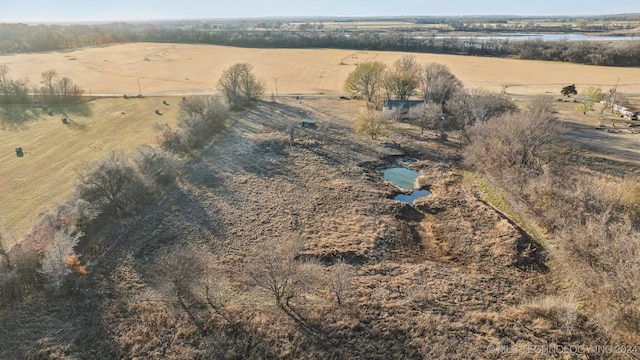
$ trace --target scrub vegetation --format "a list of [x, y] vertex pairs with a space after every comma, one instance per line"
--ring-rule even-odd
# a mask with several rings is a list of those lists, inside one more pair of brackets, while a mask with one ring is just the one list
[[[448, 65], [408, 56], [366, 70], [382, 77], [382, 90], [360, 94], [362, 101], [336, 96], [273, 96], [269, 102], [242, 91], [220, 98], [208, 96], [149, 98], [95, 100], [88, 106], [96, 111], [98, 101], [113, 104], [154, 104], [143, 111], [162, 123], [145, 132], [146, 146], [115, 150], [114, 144], [95, 161], [76, 162], [75, 185], [53, 206], [43, 212], [22, 241], [8, 239], [3, 229], [0, 245], [0, 358], [139, 358], [198, 359], [333, 358], [534, 359], [565, 356], [548, 352], [581, 347], [583, 358], [602, 358], [592, 345], [611, 344], [618, 350], [617, 359], [635, 358], [640, 337], [639, 303], [640, 183], [633, 143], [606, 123], [623, 123], [609, 111], [576, 114], [575, 105], [558, 96], [512, 96], [469, 87]], [[419, 173], [417, 188], [432, 191], [411, 206], [392, 200], [401, 190], [384, 180], [380, 171], [409, 157], [418, 160], [409, 167]], [[418, 109], [387, 116], [377, 109], [384, 98], [422, 100]], [[243, 78], [263, 91], [263, 80], [251, 66], [231, 66], [222, 77], [246, 69]], [[620, 151], [611, 155], [585, 141], [588, 136], [605, 138]], [[139, 120], [138, 131], [150, 121], [142, 118], [112, 123], [113, 128]], [[125, 116], [120, 108], [110, 108], [113, 117]], [[301, 126], [302, 119], [312, 119], [314, 126]], [[35, 132], [41, 121], [22, 130]], [[28, 150], [19, 161], [31, 160]], [[597, 116], [598, 129], [589, 123]]]

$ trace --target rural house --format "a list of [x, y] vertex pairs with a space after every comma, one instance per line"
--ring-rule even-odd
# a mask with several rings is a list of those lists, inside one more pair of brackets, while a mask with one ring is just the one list
[[422, 104], [425, 102], [422, 100], [385, 100], [383, 104], [383, 113], [386, 115], [390, 115], [394, 113], [398, 110], [400, 110], [402, 114], [407, 114], [411, 108], [420, 104]]

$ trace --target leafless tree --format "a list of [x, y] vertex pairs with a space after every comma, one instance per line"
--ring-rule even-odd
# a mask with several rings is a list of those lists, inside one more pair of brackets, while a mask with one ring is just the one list
[[301, 260], [297, 260], [302, 244], [301, 239], [292, 239], [275, 249], [267, 250], [258, 256], [256, 260], [250, 267], [248, 271], [255, 285], [264, 289], [272, 295], [276, 303], [276, 305], [287, 312], [291, 309], [291, 301], [303, 294], [303, 293], [313, 281], [315, 277], [309, 266]]
[[80, 175], [77, 187], [78, 197], [87, 202], [99, 212], [108, 215], [115, 215], [122, 216], [130, 213], [135, 209], [149, 202], [153, 197], [143, 177], [132, 162], [122, 154], [112, 152], [108, 157], [88, 167]]
[[46, 94], [48, 99], [50, 100], [54, 99], [54, 96], [56, 92], [56, 85], [54, 80], [57, 76], [57, 72], [54, 70], [49, 70], [41, 73], [41, 83], [44, 84], [44, 88], [42, 90], [43, 95]]
[[424, 129], [429, 129], [444, 132], [445, 124], [445, 120], [442, 108], [439, 104], [431, 103], [426, 104], [420, 104], [411, 108], [408, 114], [408, 118], [417, 124], [421, 129], [421, 133], [424, 133]]
[[264, 93], [264, 86], [255, 76], [251, 71], [252, 69], [251, 65], [244, 63], [237, 63], [224, 71], [218, 82], [218, 87], [225, 97], [233, 109], [240, 109], [246, 107], [251, 103], [258, 100], [260, 95]]
[[28, 95], [30, 91], [28, 79], [25, 78], [21, 79], [11, 79], [9, 76], [9, 68], [5, 65], [0, 65], [0, 103], [13, 104], [25, 104], [29, 102]]
[[345, 299], [349, 297], [353, 293], [356, 288], [353, 271], [349, 265], [343, 261], [337, 261], [331, 268], [329, 276], [329, 288], [331, 292], [335, 297], [338, 305], [342, 305]]
[[47, 283], [53, 291], [58, 291], [63, 287], [66, 277], [72, 273], [72, 269], [69, 265], [69, 259], [74, 256], [74, 248], [83, 234], [72, 227], [58, 232], [51, 243], [47, 244], [43, 251], [42, 266], [40, 271], [47, 281]]
[[541, 96], [536, 96], [531, 99], [529, 103], [527, 108], [530, 114], [536, 117], [541, 116], [545, 116], [545, 114], [553, 114], [554, 110], [553, 101], [552, 97], [540, 95]]
[[188, 293], [189, 293], [197, 281], [201, 278], [205, 276], [206, 268], [205, 264], [199, 255], [199, 250], [190, 245], [181, 244], [170, 247], [166, 253], [161, 256], [158, 262], [158, 271], [162, 277], [169, 280], [171, 284], [172, 290], [180, 301]]
[[387, 75], [385, 77], [384, 86], [387, 97], [389, 100], [392, 96], [400, 100], [406, 100], [413, 95], [420, 85], [420, 81], [422, 74], [422, 70], [416, 61], [415, 56], [410, 55], [406, 55], [395, 61], [391, 68], [387, 71]]
[[452, 74], [446, 65], [438, 63], [431, 63], [426, 66], [422, 80], [422, 90], [425, 102], [432, 102], [442, 106], [458, 91], [462, 88], [462, 84], [459, 79]]
[[493, 93], [480, 89], [473, 89], [468, 91], [463, 90], [456, 92], [453, 96], [447, 103], [445, 109], [447, 127], [451, 129], [463, 129], [477, 122], [483, 122], [500, 114], [517, 111], [517, 106], [505, 95]]

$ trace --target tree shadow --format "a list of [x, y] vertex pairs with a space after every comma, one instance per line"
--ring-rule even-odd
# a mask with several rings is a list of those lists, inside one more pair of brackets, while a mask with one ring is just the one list
[[11, 130], [24, 127], [25, 123], [38, 119], [40, 115], [40, 111], [35, 107], [30, 105], [14, 104], [6, 104], [0, 106], [0, 127], [4, 130]]
[[58, 104], [50, 106], [49, 107], [54, 113], [61, 114], [68, 117], [74, 116], [81, 117], [89, 117], [93, 115], [93, 111], [91, 107], [88, 102], [78, 102], [76, 103], [62, 104]]
[[393, 336], [379, 330], [374, 326], [368, 326], [362, 323], [362, 319], [368, 317], [363, 314], [358, 315], [359, 321], [348, 330], [340, 326], [336, 326], [335, 319], [311, 319], [300, 311], [292, 307], [287, 307], [284, 312], [292, 319], [298, 328], [308, 338], [310, 348], [328, 358], [388, 358], [388, 354], [392, 353], [403, 359], [421, 359], [420, 350], [410, 344], [411, 336], [406, 330], [396, 327], [392, 330]]
[[54, 116], [61, 115], [63, 119], [66, 118], [73, 129], [80, 130], [86, 127], [70, 119], [73, 117], [89, 117], [93, 115], [93, 111], [87, 102], [80, 102], [78, 103], [47, 105], [19, 104], [6, 104], [0, 105], [0, 129], [7, 130], [14, 130], [24, 128], [27, 123], [38, 120], [44, 115]]

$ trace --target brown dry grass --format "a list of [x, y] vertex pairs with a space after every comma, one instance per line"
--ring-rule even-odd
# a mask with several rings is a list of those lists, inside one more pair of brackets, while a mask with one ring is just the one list
[[[276, 79], [279, 93], [326, 94], [342, 93], [343, 82], [356, 63], [374, 59], [390, 64], [405, 53], [395, 52], [381, 52], [326, 49], [253, 49], [206, 45], [136, 43], [81, 49], [76, 51], [13, 55], [0, 57], [0, 62], [8, 64], [14, 77], [28, 77], [33, 82], [39, 81], [41, 72], [54, 68], [59, 74], [69, 77], [88, 92], [97, 93], [118, 93], [137, 94], [139, 78], [143, 94], [158, 93], [189, 93], [216, 92], [216, 82], [224, 69], [237, 62], [246, 62], [252, 65], [258, 78], [265, 82], [265, 94], [275, 93]], [[640, 94], [639, 69], [593, 66], [565, 63], [432, 54], [415, 54], [419, 63], [437, 62], [446, 64], [467, 88], [483, 88], [493, 91], [501, 91], [503, 85], [508, 85], [507, 93], [522, 94], [558, 93], [561, 86], [574, 83], [580, 86], [599, 86], [606, 90], [620, 78], [619, 92]], [[349, 65], [339, 65], [342, 59]], [[144, 61], [146, 56], [151, 61]]]
[[[142, 99], [104, 99], [64, 108], [54, 108], [55, 116], [50, 116], [37, 109], [34, 118], [21, 123], [0, 122], [0, 136], [3, 140], [0, 149], [0, 229], [9, 245], [17, 242], [30, 228], [35, 222], [37, 214], [47, 210], [67, 197], [73, 189], [73, 184], [84, 165], [105, 157], [112, 151], [132, 152], [139, 145], [150, 143], [156, 133], [153, 125], [168, 123], [173, 125], [176, 120], [179, 99], [169, 100], [170, 106], [162, 105], [162, 98], [144, 98]], [[66, 125], [61, 122], [62, 111], [67, 113], [71, 124]], [[16, 157], [14, 147], [23, 147], [24, 157]], [[154, 113], [154, 109], [160, 109], [164, 115], [160, 116]]]
[[[406, 126], [382, 140], [402, 144], [400, 148], [354, 134], [350, 122], [359, 107], [350, 102], [315, 98], [298, 102], [288, 99], [275, 104], [262, 103], [238, 117], [232, 125], [189, 166], [186, 173], [165, 199], [140, 215], [92, 237], [91, 242], [110, 244], [117, 238], [125, 239], [110, 251], [84, 254], [91, 274], [78, 293], [66, 299], [50, 299], [45, 311], [47, 324], [37, 324], [33, 308], [42, 307], [42, 299], [34, 299], [13, 311], [0, 311], [0, 320], [9, 327], [0, 332], [0, 340], [12, 346], [0, 349], [0, 357], [26, 353], [33, 357], [152, 358], [432, 358], [436, 359], [543, 358], [545, 354], [494, 353], [489, 346], [520, 346], [553, 343], [596, 343], [603, 336], [585, 320], [579, 309], [553, 301], [553, 274], [545, 272], [539, 258], [523, 267], [519, 259], [527, 241], [517, 228], [466, 188], [455, 165], [459, 144], [455, 135], [448, 144], [436, 142], [434, 134]], [[320, 260], [322, 265], [312, 263], [317, 279], [292, 303], [297, 315], [287, 314], [275, 307], [274, 299], [252, 282], [245, 269], [254, 267], [261, 253], [275, 248], [293, 238], [305, 241], [299, 261]], [[421, 201], [425, 216], [390, 199], [398, 191], [381, 178], [380, 167], [391, 165], [401, 152], [421, 159], [414, 167], [422, 173], [421, 184], [429, 186], [434, 195]], [[194, 260], [207, 265], [179, 299], [159, 268], [169, 249], [195, 247]], [[330, 271], [336, 257], [348, 262], [356, 288], [338, 307], [322, 276]], [[219, 307], [214, 311], [203, 298], [203, 285], [214, 281]], [[302, 115], [319, 120], [317, 130], [299, 128], [298, 121]], [[289, 142], [290, 129], [295, 129], [293, 143]], [[69, 318], [61, 332], [56, 326]], [[21, 326], [19, 333], [10, 330]], [[569, 330], [566, 319], [572, 320]]]

